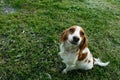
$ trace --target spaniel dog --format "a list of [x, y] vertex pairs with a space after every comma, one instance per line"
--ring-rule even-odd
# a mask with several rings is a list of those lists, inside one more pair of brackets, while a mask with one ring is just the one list
[[93, 65], [106, 66], [110, 63], [108, 62], [104, 63], [98, 58], [94, 58], [92, 54], [90, 52], [89, 47], [88, 49], [87, 39], [84, 31], [82, 27], [78, 26], [73, 26], [69, 28], [62, 32], [61, 37], [61, 41], [60, 50], [59, 54], [60, 56], [63, 60], [62, 62], [66, 64], [66, 68], [63, 71], [63, 73], [66, 73], [71, 70], [77, 69], [88, 70], [93, 68]]

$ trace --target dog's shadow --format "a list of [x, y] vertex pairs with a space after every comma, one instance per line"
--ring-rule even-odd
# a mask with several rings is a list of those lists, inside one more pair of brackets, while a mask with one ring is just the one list
[[61, 67], [59, 71], [61, 73], [64, 75], [69, 76], [67, 77], [71, 77], [71, 75], [74, 76], [79, 76], [77, 75], [82, 76], [91, 75], [95, 75], [96, 73], [95, 72], [97, 69], [98, 71], [100, 67], [103, 71], [104, 70], [106, 70], [106, 67], [102, 67], [102, 68], [101, 67], [102, 66], [94, 66], [96, 67], [89, 70], [83, 70], [79, 69], [68, 71], [67, 74], [63, 74], [62, 72], [65, 67]]
[[67, 74], [62, 73], [62, 72], [64, 68], [60, 68], [59, 71], [59, 73], [61, 73], [65, 75], [72, 75], [76, 74], [74, 75], [78, 74], [82, 74], [91, 73], [91, 71], [94, 69], [88, 70], [82, 70], [80, 69], [68, 71]]

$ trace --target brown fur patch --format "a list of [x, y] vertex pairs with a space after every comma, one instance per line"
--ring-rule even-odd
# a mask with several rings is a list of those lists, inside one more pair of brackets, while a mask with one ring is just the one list
[[81, 57], [79, 54], [78, 59], [80, 61], [84, 60], [87, 56], [88, 53], [84, 53], [86, 54], [81, 54]]
[[73, 34], [75, 31], [75, 27], [73, 27], [69, 29], [70, 34]]
[[86, 47], [87, 47], [88, 44], [86, 36], [84, 34], [82, 42], [80, 43], [79, 47], [81, 51]]
[[68, 30], [66, 30], [62, 32], [60, 40], [62, 42], [66, 41], [68, 38]]
[[88, 64], [89, 63], [92, 61], [88, 60]]
[[83, 36], [84, 36], [84, 31], [82, 30], [84, 29], [80, 30], [80, 35]]
[[86, 35], [83, 29], [81, 29], [80, 32], [80, 36], [82, 37], [82, 41], [79, 46], [79, 47], [81, 51], [86, 47], [87, 47], [88, 43]]

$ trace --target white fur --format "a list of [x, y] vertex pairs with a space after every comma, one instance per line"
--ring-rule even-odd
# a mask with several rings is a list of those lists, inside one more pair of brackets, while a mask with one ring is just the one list
[[[60, 51], [59, 54], [63, 60], [62, 62], [66, 64], [66, 67], [63, 71], [63, 73], [68, 73], [66, 72], [74, 69], [78, 69], [87, 70], [92, 69], [94, 64], [96, 65], [103, 66], [107, 66], [109, 63], [110, 62], [104, 63], [98, 59], [94, 58], [94, 60], [93, 61], [93, 57], [89, 50], [89, 48], [87, 47], [82, 51], [83, 55], [85, 53], [87, 53], [87, 57], [83, 60], [82, 61], [78, 60], [78, 55], [77, 50], [79, 49], [78, 45], [74, 45], [69, 42], [70, 41], [71, 41], [73, 36], [76, 36], [80, 38], [79, 45], [82, 39], [79, 33], [79, 32], [81, 29], [81, 27], [77, 26], [76, 29], [77, 27], [76, 31], [72, 34], [69, 34], [68, 36], [68, 40], [66, 40], [66, 41], [61, 43], [60, 47]], [[90, 61], [88, 64], [88, 59]], [[95, 63], [94, 61], [95, 59]]]
[[96, 65], [103, 66], [103, 67], [108, 65], [110, 63], [108, 62], [104, 63], [98, 58], [93, 58], [95, 59], [95, 63], [94, 64]]

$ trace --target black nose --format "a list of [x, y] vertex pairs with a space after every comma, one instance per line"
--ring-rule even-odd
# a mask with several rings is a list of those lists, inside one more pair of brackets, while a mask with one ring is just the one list
[[75, 36], [74, 35], [73, 40], [74, 42], [78, 42], [79, 40], [79, 38]]

